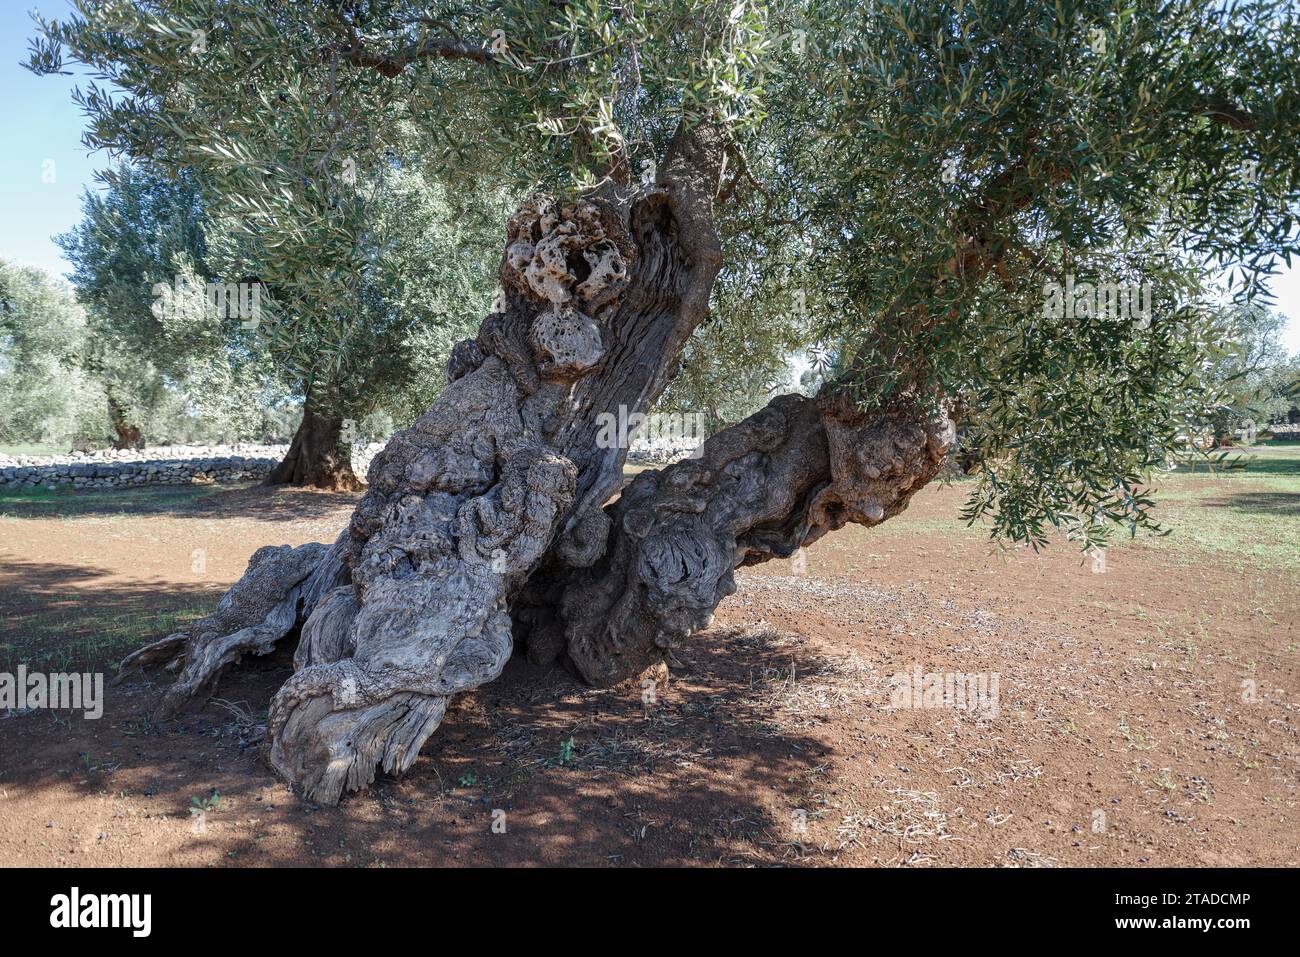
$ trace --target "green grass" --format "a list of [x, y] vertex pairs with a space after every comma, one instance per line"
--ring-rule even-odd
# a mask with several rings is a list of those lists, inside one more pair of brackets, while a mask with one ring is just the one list
[[1156, 490], [1157, 517], [1172, 533], [1160, 539], [1143, 539], [1159, 549], [1174, 552], [1182, 563], [1193, 563], [1206, 556], [1271, 570], [1300, 570], [1300, 442], [1269, 442], [1242, 449], [1237, 457], [1240, 468], [1211, 470], [1202, 467], [1180, 470], [1167, 477]]
[[0, 518], [74, 518], [87, 515], [135, 515], [169, 510], [189, 505], [218, 492], [242, 486], [238, 484], [206, 485], [156, 485], [119, 489], [83, 490], [54, 490], [48, 489], [0, 490]]
[[28, 443], [26, 444], [0, 445], [0, 454], [12, 456], [55, 456], [68, 454], [68, 445], [57, 445], [37, 443]]
[[[1160, 537], [1140, 531], [1134, 540], [1115, 534], [1110, 547], [1122, 548], [1135, 544], [1173, 555], [1178, 562], [1188, 564], [1208, 559], [1247, 565], [1258, 569], [1290, 572], [1300, 569], [1300, 441], [1270, 441], [1239, 449], [1233, 455], [1236, 467], [1211, 470], [1204, 466], [1179, 469], [1163, 478], [1156, 489], [1156, 518], [1171, 533]], [[914, 507], [896, 520], [870, 530], [870, 540], [892, 539], [899, 542], [915, 535], [933, 535], [971, 541], [988, 539], [985, 525], [965, 526], [954, 511], [942, 514]], [[948, 494], [964, 499], [964, 486], [970, 479], [952, 481]], [[1078, 548], [1062, 537], [1053, 547]]]
[[0, 671], [12, 673], [20, 662], [33, 671], [110, 670], [128, 652], [146, 642], [164, 636], [213, 611], [219, 594], [213, 591], [179, 590], [169, 593], [140, 594], [67, 592], [59, 594], [29, 595], [21, 607], [10, 601], [0, 604], [4, 625], [0, 632]]

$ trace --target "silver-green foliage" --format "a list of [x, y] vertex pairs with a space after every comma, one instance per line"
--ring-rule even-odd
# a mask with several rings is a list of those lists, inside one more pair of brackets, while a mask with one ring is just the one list
[[[126, 93], [93, 86], [83, 94], [92, 142], [200, 168], [227, 202], [280, 311], [272, 350], [305, 381], [364, 382], [397, 339], [373, 301], [390, 280], [366, 256], [389, 169], [417, 159], [453, 189], [527, 183], [565, 189], [646, 170], [681, 120], [708, 116], [732, 137], [718, 214], [726, 261], [716, 294], [717, 320], [700, 329], [689, 350], [697, 383], [712, 369], [737, 370], [749, 335], [758, 383], [780, 349], [801, 349], [830, 362], [821, 372], [869, 409], [935, 401], [958, 409], [981, 451], [969, 517], [989, 516], [996, 534], [1037, 543], [1061, 524], [1095, 542], [1109, 520], [1135, 527], [1151, 518], [1144, 485], [1216, 400], [1204, 366], [1217, 331], [1204, 306], [1209, 278], [1226, 269], [1239, 298], [1259, 297], [1264, 274], [1295, 251], [1300, 167], [1300, 27], [1293, 4], [1276, 0], [806, 0], [802, 2], [464, 3], [153, 0], [135, 4], [77, 2], [73, 20], [44, 24], [30, 65], [52, 71], [68, 59], [89, 65]], [[1145, 318], [1051, 311], [1048, 287], [1070, 281], [1148, 289], [1153, 309]]]
[[0, 442], [7, 444], [39, 443], [58, 447], [80, 439], [101, 443], [111, 432], [102, 390], [80, 368], [79, 353], [86, 334], [85, 314], [68, 285], [35, 268], [21, 267], [0, 259]]

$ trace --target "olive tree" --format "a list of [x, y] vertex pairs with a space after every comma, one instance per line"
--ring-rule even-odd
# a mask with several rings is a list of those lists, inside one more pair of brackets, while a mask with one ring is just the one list
[[1249, 442], [1271, 423], [1285, 421], [1292, 404], [1289, 387], [1295, 380], [1298, 357], [1289, 357], [1280, 339], [1286, 318], [1278, 312], [1256, 305], [1222, 309], [1217, 317], [1224, 333], [1222, 341], [1213, 351], [1207, 376], [1217, 387], [1218, 405], [1207, 425], [1209, 435], [1216, 445], [1233, 445], [1235, 436], [1240, 430]]
[[84, 371], [80, 358], [86, 346], [87, 325], [84, 311], [66, 284], [41, 270], [0, 260], [0, 442], [16, 444], [102, 441], [111, 430], [100, 389]]
[[219, 227], [207, 214], [201, 184], [186, 170], [176, 177], [142, 166], [122, 163], [104, 172], [103, 190], [87, 190], [82, 199], [82, 221], [55, 239], [72, 265], [71, 277], [88, 319], [77, 353], [77, 365], [102, 388], [117, 447], [142, 447], [145, 442], [199, 436], [224, 439], [273, 434], [283, 429], [282, 416], [291, 410], [287, 386], [275, 375], [269, 356], [247, 321], [220, 314], [210, 292], [228, 285], [212, 282], [226, 246]]
[[[898, 515], [939, 470], [960, 420], [982, 447], [969, 517], [986, 517], [994, 534], [1040, 545], [1058, 527], [1096, 546], [1113, 526], [1152, 523], [1144, 479], [1168, 462], [1207, 397], [1202, 374], [1208, 330], [1197, 300], [1204, 270], [1232, 269], [1237, 294], [1248, 298], [1275, 257], [1293, 252], [1300, 137], [1294, 65], [1300, 34], [1293, 11], [1278, 2], [1219, 4], [1182, 0], [896, 0], [765, 3], [656, 0], [635, 3], [167, 2], [141, 3], [142, 28], [115, 32], [88, 3], [67, 23], [45, 24], [32, 64], [54, 70], [69, 55], [108, 74], [126, 95], [87, 94], [94, 136], [129, 147], [164, 140], [227, 153], [246, 171], [248, 210], [293, 209], [263, 240], [294, 248], [311, 238], [299, 202], [323, 181], [289, 182], [252, 146], [305, 110], [337, 117], [360, 168], [374, 164], [398, 129], [424, 135], [423, 158], [447, 172], [536, 185], [504, 225], [496, 298], [476, 333], [452, 350], [446, 390], [372, 464], [369, 488], [336, 543], [261, 549], [213, 615], [132, 655], [125, 668], [169, 661], [179, 672], [161, 707], [170, 714], [238, 658], [299, 632], [294, 672], [270, 703], [266, 750], [272, 767], [324, 802], [410, 764], [442, 719], [449, 697], [495, 678], [514, 649], [600, 684], [630, 678], [706, 627], [741, 567], [786, 556], [851, 522], [871, 527]], [[789, 310], [792, 292], [824, 368], [816, 395], [786, 394], [705, 442], [701, 455], [621, 483], [627, 444], [600, 440], [610, 416], [645, 413], [675, 378], [685, 349], [705, 351], [728, 315], [709, 311], [748, 287], [768, 310]], [[202, 31], [209, 60], [196, 64], [181, 52], [194, 29]], [[314, 157], [323, 170], [341, 158], [326, 146]], [[366, 269], [339, 248], [336, 269]]]
[[165, 334], [153, 291], [158, 284], [172, 285], [174, 276], [188, 268], [201, 268], [206, 255], [205, 222], [199, 190], [192, 176], [169, 177], [128, 165], [107, 171], [104, 191], [84, 191], [81, 222], [55, 239], [72, 265], [71, 278], [87, 314], [88, 327], [78, 364], [102, 386], [117, 448], [141, 448], [172, 399], [166, 381], [190, 349], [190, 342]]

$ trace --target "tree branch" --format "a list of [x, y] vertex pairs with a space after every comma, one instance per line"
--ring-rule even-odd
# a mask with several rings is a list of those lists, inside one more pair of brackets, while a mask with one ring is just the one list
[[341, 44], [325, 48], [325, 55], [342, 54], [345, 63], [365, 68], [373, 68], [387, 78], [397, 77], [409, 63], [430, 57], [441, 57], [447, 59], [465, 59], [484, 64], [495, 62], [490, 49], [447, 38], [429, 38], [391, 54], [375, 54], [364, 49], [355, 36], [351, 44]]
[[1256, 118], [1248, 111], [1229, 103], [1219, 102], [1213, 102], [1205, 105], [1196, 110], [1195, 115], [1207, 116], [1216, 122], [1235, 130], [1241, 131], [1254, 129], [1256, 125]]

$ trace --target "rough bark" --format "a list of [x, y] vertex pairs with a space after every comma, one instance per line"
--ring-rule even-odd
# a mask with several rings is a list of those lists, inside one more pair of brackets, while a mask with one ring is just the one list
[[206, 688], [241, 654], [262, 652], [299, 627], [294, 673], [270, 703], [266, 755], [271, 766], [316, 801], [329, 802], [372, 781], [377, 768], [396, 773], [409, 767], [444, 715], [449, 696], [497, 677], [521, 636], [534, 661], [563, 660], [590, 682], [610, 682], [636, 673], [707, 622], [719, 600], [734, 589], [734, 567], [788, 554], [848, 521], [876, 524], [905, 507], [909, 496], [936, 472], [950, 438], [946, 423], [897, 410], [865, 417], [834, 397], [783, 396], [751, 419], [708, 440], [702, 458], [643, 475], [617, 496], [627, 448], [598, 446], [602, 416], [646, 412], [674, 374], [683, 345], [704, 316], [721, 257], [711, 212], [724, 150], [708, 127], [677, 137], [655, 186], [628, 189], [614, 185], [570, 205], [535, 196], [510, 219], [500, 270], [501, 293], [476, 337], [453, 350], [445, 393], [411, 428], [396, 435], [371, 464], [369, 488], [336, 545], [260, 551], [215, 615], [187, 634], [171, 636], [127, 659], [129, 667], [169, 659], [182, 675], [163, 701], [164, 713]]
[[848, 523], [875, 526], [905, 509], [912, 495], [938, 473], [954, 434], [947, 418], [900, 411], [864, 414], [833, 394], [814, 399], [785, 394], [745, 421], [708, 439], [698, 459], [687, 459], [661, 470], [641, 473], [608, 508], [610, 534], [603, 557], [586, 570], [556, 563], [538, 572], [515, 607], [520, 635], [527, 640], [530, 659], [540, 663], [561, 658], [592, 685], [612, 684], [643, 672], [697, 630], [707, 628], [720, 601], [735, 591], [734, 569], [789, 555]]
[[265, 480], [265, 484], [303, 486], [339, 491], [352, 491], [360, 488], [361, 484], [352, 470], [349, 451], [341, 441], [343, 420], [341, 416], [320, 410], [310, 395], [304, 405], [303, 416], [285, 457], [271, 472]]
[[545, 196], [529, 200], [510, 221], [500, 273], [501, 293], [475, 340], [462, 343], [452, 352], [448, 389], [414, 427], [395, 436], [371, 467], [369, 490], [352, 517], [348, 534], [352, 589], [331, 596], [304, 625], [296, 672], [272, 701], [268, 722], [269, 762], [314, 799], [329, 801], [372, 780], [377, 766], [394, 773], [408, 767], [445, 712], [447, 697], [497, 677], [514, 648], [509, 604], [550, 550], [579, 565], [599, 558], [609, 529], [602, 506], [619, 485], [626, 448], [597, 448], [601, 414], [614, 411], [644, 412], [667, 383], [681, 347], [704, 315], [720, 257], [710, 206], [717, 161], [705, 142], [695, 138], [678, 143], [665, 185], [621, 194], [617, 189], [564, 206]]

